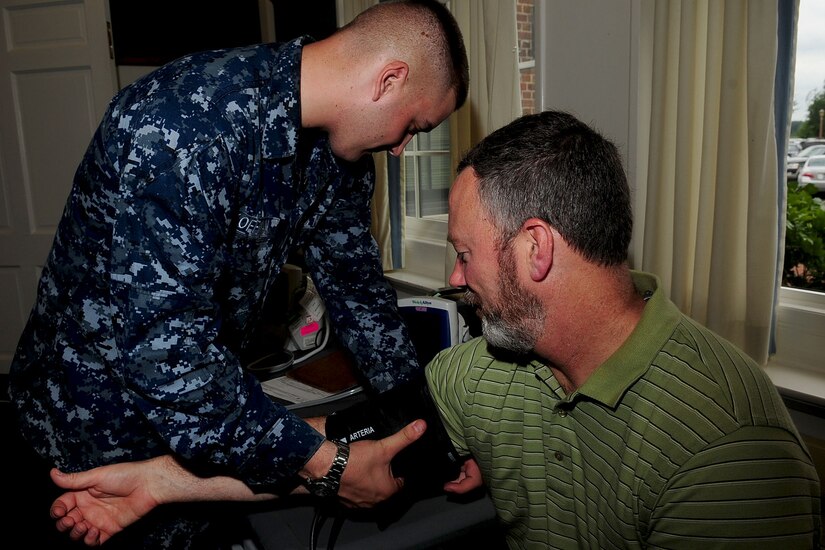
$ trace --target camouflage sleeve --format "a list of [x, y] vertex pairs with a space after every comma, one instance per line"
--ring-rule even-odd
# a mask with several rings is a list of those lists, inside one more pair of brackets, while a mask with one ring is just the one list
[[380, 392], [417, 376], [421, 373], [412, 344], [397, 308], [397, 295], [383, 275], [377, 246], [370, 233], [370, 199], [373, 186], [373, 170], [368, 170], [362, 178], [354, 178], [350, 186], [344, 187], [328, 210], [328, 214], [320, 221], [306, 250], [307, 262], [316, 285], [323, 298], [338, 337], [353, 353], [358, 366], [373, 388]]
[[213, 181], [234, 177], [229, 150], [219, 140], [192, 153], [179, 153], [170, 166], [153, 164], [151, 148], [135, 147], [132, 157], [141, 161], [125, 171], [122, 181], [136, 189], [116, 215], [111, 270], [112, 292], [117, 340], [119, 377], [126, 390], [131, 392], [145, 415], [173, 452], [196, 463], [220, 466], [252, 486], [286, 484], [321, 444], [322, 437], [296, 416], [269, 400], [252, 376], [244, 373], [237, 358], [220, 343], [221, 307], [217, 294], [229, 252], [225, 250], [224, 225], [214, 219], [225, 207], [226, 193], [210, 194], [203, 190], [221, 188]]

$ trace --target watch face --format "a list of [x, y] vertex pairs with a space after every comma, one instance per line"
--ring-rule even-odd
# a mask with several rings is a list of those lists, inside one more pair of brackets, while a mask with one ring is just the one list
[[334, 496], [337, 492], [335, 490], [322, 480], [320, 481], [314, 481], [309, 488], [312, 493], [317, 496], [322, 497], [327, 497]]

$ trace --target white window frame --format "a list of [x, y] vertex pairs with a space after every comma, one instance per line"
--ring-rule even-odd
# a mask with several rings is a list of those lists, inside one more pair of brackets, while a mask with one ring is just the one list
[[385, 276], [399, 286], [413, 287], [417, 292], [425, 294], [446, 286], [445, 264], [447, 255], [447, 214], [439, 216], [432, 216], [427, 218], [405, 217], [405, 264], [404, 269], [387, 272]]
[[[428, 158], [445, 157], [449, 161], [452, 155], [451, 149], [442, 150], [434, 149], [422, 149], [420, 145], [420, 138], [421, 134], [416, 134], [403, 152], [404, 163], [412, 162], [413, 170], [415, 175], [416, 181], [420, 180], [419, 171], [419, 164], [416, 160], [422, 158]], [[415, 216], [407, 216], [407, 220], [411, 219], [420, 219], [442, 221], [446, 221], [447, 217], [446, 213], [438, 215], [429, 215], [423, 218], [420, 211], [421, 197], [420, 189], [417, 189], [416, 194]], [[448, 181], [448, 189], [452, 182]], [[441, 128], [442, 123], [437, 129]], [[447, 128], [449, 134], [449, 125]], [[452, 147], [452, 142], [449, 146]], [[408, 209], [410, 204], [407, 204]]]
[[[412, 287], [412, 289], [421, 293], [428, 293], [446, 286], [445, 264], [447, 253], [447, 214], [423, 217], [409, 216], [405, 214], [405, 267], [401, 270], [395, 270], [385, 275], [398, 286]], [[414, 149], [404, 152], [405, 162], [424, 156], [452, 156], [452, 149], [447, 151], [420, 149], [417, 142], [419, 136], [415, 136], [416, 143]], [[454, 115], [450, 115], [449, 124], [455, 124]], [[455, 146], [451, 141], [450, 145], [451, 149]], [[416, 205], [416, 213], [420, 209]]]
[[447, 220], [427, 219], [422, 219], [407, 217], [406, 235], [404, 244], [405, 248], [405, 266], [403, 270], [396, 270], [385, 274], [396, 286], [410, 287], [418, 293], [426, 294], [446, 286], [445, 264], [448, 244], [446, 239], [447, 231]]
[[825, 401], [825, 293], [801, 289], [782, 287], [779, 292], [776, 316], [776, 354], [770, 358], [766, 367], [767, 372], [777, 386]]

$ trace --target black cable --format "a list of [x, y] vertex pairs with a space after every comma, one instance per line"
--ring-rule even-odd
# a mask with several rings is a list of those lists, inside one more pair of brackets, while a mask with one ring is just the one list
[[310, 550], [317, 550], [317, 544], [318, 534], [320, 530], [323, 523], [322, 521], [323, 517], [322, 508], [320, 505], [316, 505], [314, 509], [314, 513], [312, 522], [311, 526], [309, 546]]
[[320, 537], [320, 533], [326, 520], [332, 518], [333, 521], [327, 541], [326, 546], [326, 550], [332, 550], [335, 545], [346, 518], [338, 504], [335, 502], [321, 502], [315, 505], [310, 535], [310, 550], [317, 550]]
[[330, 530], [329, 540], [327, 546], [327, 550], [333, 550], [338, 537], [341, 531], [344, 522], [346, 518], [340, 513], [335, 515], [332, 526]]

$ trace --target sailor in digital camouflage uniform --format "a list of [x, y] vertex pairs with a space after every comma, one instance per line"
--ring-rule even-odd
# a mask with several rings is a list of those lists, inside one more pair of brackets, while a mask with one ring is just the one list
[[[322, 435], [265, 395], [254, 377], [242, 370], [238, 356], [258, 321], [267, 293], [290, 251], [301, 247], [339, 338], [349, 347], [366, 379], [379, 392], [419, 374], [419, 365], [395, 306], [396, 295], [383, 277], [377, 250], [369, 231], [374, 172], [370, 155], [344, 162], [333, 153], [332, 132], [302, 128], [301, 64], [303, 47], [312, 40], [304, 38], [292, 42], [194, 54], [169, 64], [121, 91], [113, 100], [80, 165], [40, 283], [37, 300], [11, 368], [10, 392], [18, 413], [22, 433], [41, 457], [66, 471], [77, 471], [108, 463], [142, 459], [170, 452], [188, 462], [220, 468], [254, 488], [283, 491], [296, 485], [296, 473], [325, 441]], [[426, 114], [426, 124], [437, 124], [462, 102], [466, 91], [458, 91]], [[397, 153], [423, 124], [415, 118], [404, 122], [403, 135], [379, 146]]]

